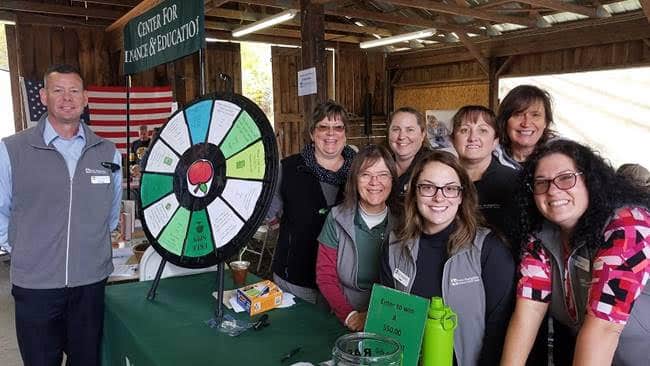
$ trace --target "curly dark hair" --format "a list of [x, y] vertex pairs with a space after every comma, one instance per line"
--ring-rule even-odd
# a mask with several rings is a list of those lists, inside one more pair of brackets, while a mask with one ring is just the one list
[[[539, 162], [542, 158], [555, 153], [562, 154], [572, 159], [575, 163], [577, 170], [581, 172], [588, 192], [589, 200], [587, 209], [577, 222], [570, 239], [569, 244], [572, 249], [580, 243], [585, 243], [590, 251], [594, 251], [604, 246], [603, 233], [606, 224], [616, 209], [628, 205], [643, 206], [650, 209], [650, 196], [645, 192], [617, 174], [610, 164], [590, 148], [573, 141], [561, 139], [552, 141], [543, 146], [538, 147], [531, 155], [520, 176], [517, 199], [520, 210], [519, 225], [514, 235], [519, 245], [525, 245], [531, 233], [539, 231], [545, 218], [540, 214], [534, 202], [532, 193], [529, 186], [532, 181]], [[534, 249], [538, 249], [540, 243], [536, 243]]]

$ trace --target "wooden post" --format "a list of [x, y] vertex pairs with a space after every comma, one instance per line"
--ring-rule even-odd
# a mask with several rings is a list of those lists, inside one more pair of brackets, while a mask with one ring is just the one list
[[489, 108], [493, 110], [496, 114], [496, 110], [499, 104], [498, 95], [498, 87], [499, 75], [497, 74], [499, 65], [496, 57], [491, 57], [489, 60], [489, 72], [488, 76], [489, 82], [488, 86], [489, 90]]
[[326, 59], [324, 41], [324, 13], [323, 5], [319, 4], [315, 4], [310, 0], [300, 0], [301, 14], [301, 49], [302, 69], [307, 69], [312, 67], [316, 68], [317, 90], [316, 94], [309, 95], [301, 97], [301, 101], [303, 116], [303, 137], [307, 143], [310, 141], [308, 128], [312, 112], [316, 105], [327, 100], [327, 76]]

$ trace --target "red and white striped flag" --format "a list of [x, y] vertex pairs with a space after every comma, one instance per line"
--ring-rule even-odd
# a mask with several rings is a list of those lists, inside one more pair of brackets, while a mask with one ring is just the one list
[[[87, 88], [89, 98], [90, 128], [98, 135], [114, 142], [122, 154], [126, 154], [126, 87], [111, 87], [89, 86]], [[151, 132], [155, 127], [159, 127], [167, 121], [171, 113], [173, 97], [170, 86], [164, 87], [131, 87], [129, 96], [130, 134], [131, 142], [139, 138], [139, 125], [147, 124]]]

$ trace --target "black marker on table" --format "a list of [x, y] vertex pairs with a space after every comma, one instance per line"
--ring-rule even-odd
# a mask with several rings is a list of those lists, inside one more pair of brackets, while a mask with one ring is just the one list
[[285, 362], [287, 361], [297, 354], [301, 349], [301, 347], [296, 347], [290, 351], [281, 358], [281, 362]]

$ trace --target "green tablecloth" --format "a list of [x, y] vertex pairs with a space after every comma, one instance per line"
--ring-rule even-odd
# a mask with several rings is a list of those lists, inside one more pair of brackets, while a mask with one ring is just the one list
[[[147, 301], [146, 296], [152, 281], [115, 285], [106, 287], [106, 303], [102, 358], [102, 365], [128, 365], [137, 366], [160, 365], [279, 365], [282, 356], [298, 346], [303, 349], [284, 365], [300, 361], [307, 361], [316, 364], [330, 358], [334, 341], [346, 331], [334, 316], [316, 306], [297, 299], [298, 304], [286, 309], [275, 309], [268, 312], [270, 325], [259, 331], [249, 330], [236, 337], [231, 337], [207, 326], [204, 322], [213, 316], [216, 302], [211, 294], [215, 289], [216, 272], [160, 280], [155, 301]], [[225, 289], [232, 288], [230, 273], [225, 274]], [[237, 319], [251, 319], [244, 312], [236, 315]], [[254, 279], [249, 275], [247, 284]], [[234, 313], [224, 307], [226, 313]]]

